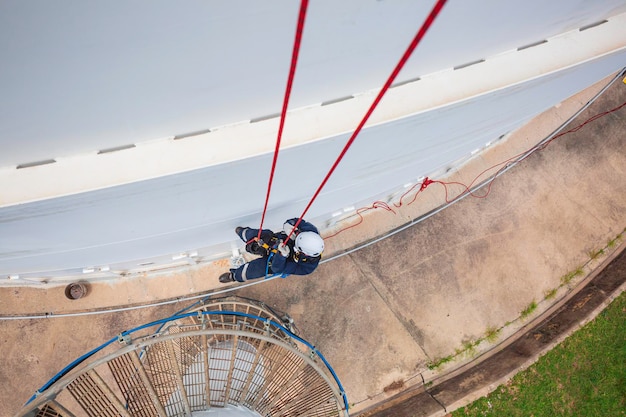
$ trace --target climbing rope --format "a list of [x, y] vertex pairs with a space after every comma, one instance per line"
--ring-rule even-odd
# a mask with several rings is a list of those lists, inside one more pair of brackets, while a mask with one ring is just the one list
[[306, 207], [294, 225], [286, 240], [288, 240], [296, 229], [323, 188], [336, 168], [339, 164], [354, 141], [369, 118], [385, 94], [424, 36], [445, 4], [447, 0], [438, 0], [403, 55], [363, 118], [351, 136], [338, 157], [316, 191]]
[[308, 0], [301, 0], [300, 8], [294, 43], [290, 68], [281, 114], [278, 132], [268, 184], [265, 202], [258, 234], [257, 239], [261, 239], [261, 233], [266, 213], [271, 191], [275, 169], [277, 162], [287, 109], [296, 69], [299, 52], [308, 4]]

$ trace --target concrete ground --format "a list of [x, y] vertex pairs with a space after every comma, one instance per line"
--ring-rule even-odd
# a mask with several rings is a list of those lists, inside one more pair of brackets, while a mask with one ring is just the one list
[[[333, 366], [345, 388], [354, 414], [374, 408], [387, 400], [451, 372], [514, 335], [532, 319], [564, 299], [574, 285], [599, 268], [605, 258], [618, 252], [625, 246], [614, 240], [626, 227], [626, 107], [591, 121], [575, 132], [561, 136], [505, 172], [484, 188], [438, 212], [431, 212], [446, 202], [446, 188], [440, 183], [432, 183], [422, 191], [388, 203], [393, 211], [378, 208], [366, 212], [362, 223], [327, 240], [326, 262], [311, 276], [269, 280], [247, 287], [219, 284], [216, 277], [228, 267], [228, 260], [153, 276], [126, 277], [116, 282], [91, 283], [87, 297], [71, 301], [64, 296], [64, 287], [36, 288], [0, 287], [0, 346], [1, 416], [13, 416], [35, 391], [69, 362], [123, 330], [169, 315], [193, 302], [181, 298], [235, 288], [230, 294], [254, 298], [291, 314], [303, 337], [316, 345]], [[431, 179], [469, 184], [484, 170], [499, 164], [476, 182], [506, 166], [504, 162], [529, 149], [551, 133], [611, 81], [612, 76], [540, 116], [457, 169]], [[626, 86], [619, 79], [567, 126], [565, 131], [626, 102]], [[124, 311], [64, 317], [60, 314], [95, 311], [116, 306], [137, 306], [169, 299], [167, 304]], [[354, 216], [324, 234], [329, 235], [359, 221]], [[464, 189], [451, 183], [447, 188], [449, 200]], [[538, 306], [525, 319], [519, 316], [534, 302]], [[397, 232], [383, 239], [374, 240], [390, 231]], [[48, 318], [18, 318], [48, 314]], [[372, 244], [351, 252], [364, 242]], [[564, 277], [572, 279], [565, 286]]]

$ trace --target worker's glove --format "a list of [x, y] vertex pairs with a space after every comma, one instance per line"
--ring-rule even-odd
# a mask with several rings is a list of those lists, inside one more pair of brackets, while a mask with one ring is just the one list
[[260, 256], [266, 256], [268, 255], [268, 251], [267, 249], [263, 247], [264, 242], [261, 239], [257, 240], [255, 239], [251, 241], [246, 245], [246, 251], [252, 254]]
[[289, 246], [285, 244], [281, 241], [278, 246], [277, 249], [281, 256], [288, 258], [289, 256], [291, 251]]

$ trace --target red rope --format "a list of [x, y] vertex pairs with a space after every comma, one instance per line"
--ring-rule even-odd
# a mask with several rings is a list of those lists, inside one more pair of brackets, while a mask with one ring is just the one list
[[294, 226], [287, 239], [289, 239], [319, 194], [342, 159], [381, 100], [421, 40], [424, 36], [443, 7], [447, 0], [437, 0], [435, 5], [403, 55], [376, 98], [355, 130], [331, 168], [306, 207]]
[[[542, 150], [559, 137], [576, 132], [588, 124], [600, 118], [617, 111], [626, 106], [626, 102], [616, 107], [593, 116], [582, 123], [581, 124], [555, 135], [548, 140], [540, 144], [534, 146], [528, 150], [520, 153], [509, 158], [484, 170], [476, 176], [469, 185], [462, 184], [457, 182], [445, 182], [437, 181], [446, 188], [446, 202], [448, 203], [460, 198], [466, 194], [470, 194], [473, 198], [485, 198], [490, 194], [493, 183], [500, 173], [505, 170], [510, 162], [514, 161], [519, 162], [525, 159], [538, 150]], [[501, 167], [492, 176], [488, 183], [487, 190], [483, 195], [474, 194], [471, 189], [485, 173], [497, 167]], [[452, 184], [460, 185], [465, 189], [451, 200], [448, 200], [447, 185], [454, 185]]]
[[260, 239], [263, 225], [266, 213], [278, 157], [283, 130], [291, 91], [295, 74], [299, 52], [308, 4], [308, 0], [301, 0], [300, 8], [295, 37], [290, 68], [281, 114], [279, 127], [268, 184], [265, 202], [257, 238]]
[[330, 235], [324, 236], [324, 240], [335, 236], [347, 230], [355, 227], [361, 224], [364, 220], [362, 213], [370, 210], [379, 209], [383, 209], [394, 214], [394, 216], [397, 212], [386, 203], [381, 201], [375, 201], [372, 205], [365, 207], [359, 208], [355, 214], [359, 217], [359, 221], [356, 223], [342, 229], [341, 229], [335, 233]]
[[[445, 195], [444, 199], [447, 204], [451, 203], [468, 193], [471, 197], [482, 199], [488, 197], [495, 179], [508, 167], [510, 162], [519, 162], [524, 160], [534, 153], [544, 149], [555, 140], [570, 133], [576, 132], [588, 124], [626, 107], [626, 102], [625, 102], [613, 108], [595, 115], [578, 125], [565, 131], [558, 133], [546, 141], [536, 145], [523, 152], [517, 154], [480, 172], [468, 185], [458, 182], [448, 182], [437, 180], [432, 180], [426, 176], [421, 182], [414, 185], [401, 195], [398, 201], [392, 204], [395, 208], [399, 208], [411, 205], [428, 186], [435, 183], [441, 185], [444, 189]], [[386, 203], [379, 201], [375, 201], [372, 205], [358, 209], [355, 214], [359, 219], [355, 224], [345, 227], [330, 235], [324, 237], [325, 239], [333, 237], [345, 231], [361, 224], [364, 220], [362, 213], [371, 210], [381, 208], [396, 215], [396, 211]], [[498, 167], [500, 167], [491, 177], [488, 183], [487, 190], [484, 194], [480, 195], [475, 194], [471, 189], [479, 180], [486, 173], [493, 170]], [[464, 189], [454, 197], [449, 199], [448, 185], [458, 185]], [[413, 192], [417, 187], [420, 187], [408, 203], [404, 203], [403, 199]]]

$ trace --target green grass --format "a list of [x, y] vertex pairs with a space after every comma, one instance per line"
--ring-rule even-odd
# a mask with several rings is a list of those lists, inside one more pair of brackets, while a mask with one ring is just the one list
[[533, 300], [525, 309], [521, 311], [520, 316], [521, 319], [525, 319], [526, 318], [535, 311], [538, 305], [537, 304], [535, 300]]
[[544, 293], [544, 298], [545, 300], [549, 300], [553, 299], [556, 295], [557, 293], [557, 289], [555, 288], [550, 290], [549, 290]]
[[566, 285], [570, 283], [574, 277], [581, 275], [583, 275], [584, 272], [581, 266], [575, 270], [561, 277], [561, 283], [562, 285]]
[[454, 359], [456, 355], [450, 355], [443, 358], [440, 358], [429, 364], [428, 363], [428, 367], [430, 370], [434, 370], [449, 362], [450, 362]]
[[592, 250], [588, 252], [589, 257], [593, 260], [604, 254], [604, 249], [600, 249], [598, 250]]
[[500, 329], [495, 328], [494, 326], [489, 326], [485, 333], [485, 338], [488, 342], [493, 343], [497, 340], [500, 332]]
[[592, 321], [554, 348], [525, 371], [521, 372], [506, 384], [500, 386], [488, 396], [453, 412], [452, 417], [473, 416], [505, 416], [510, 417], [525, 416], [581, 416], [626, 416], [626, 294], [625, 292]]

